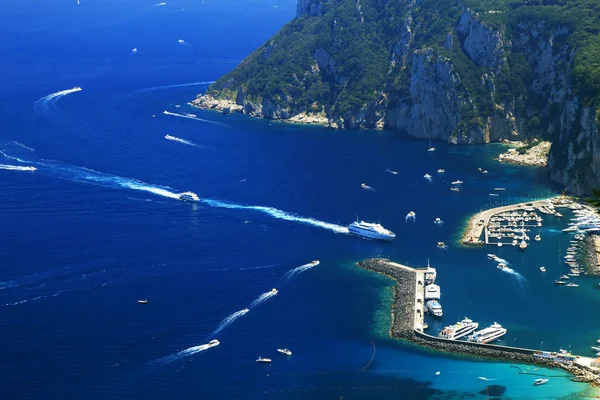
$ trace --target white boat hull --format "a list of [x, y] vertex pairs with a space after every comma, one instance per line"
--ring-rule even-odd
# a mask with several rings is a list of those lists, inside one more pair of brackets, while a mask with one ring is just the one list
[[370, 231], [364, 230], [360, 230], [355, 228], [349, 227], [349, 233], [354, 235], [357, 236], [372, 239], [389, 241], [393, 241], [395, 237], [395, 235], [394, 234], [390, 235], [382, 234]]

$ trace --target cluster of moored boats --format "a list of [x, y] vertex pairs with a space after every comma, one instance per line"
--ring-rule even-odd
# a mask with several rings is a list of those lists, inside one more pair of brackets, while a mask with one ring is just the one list
[[436, 317], [441, 317], [443, 314], [443, 310], [441, 305], [439, 301], [441, 297], [441, 293], [440, 288], [435, 282], [437, 275], [436, 269], [430, 266], [428, 260], [428, 266], [424, 276], [425, 286], [424, 294], [425, 302], [425, 311]]
[[600, 233], [600, 216], [594, 211], [583, 208], [576, 208], [572, 207], [575, 217], [571, 219], [568, 227], [562, 230], [565, 232], [575, 232], [575, 240], [581, 240], [584, 238], [586, 233]]
[[570, 247], [568, 248], [564, 257], [564, 263], [570, 268], [570, 272], [559, 277], [555, 282], [556, 285], [563, 285], [569, 287], [578, 287], [579, 285], [568, 281], [572, 277], [577, 277], [585, 273], [583, 267], [582, 268], [577, 260], [580, 242], [576, 240], [572, 240], [570, 243]]
[[453, 325], [447, 326], [439, 333], [439, 337], [451, 340], [458, 340], [466, 337], [466, 340], [474, 343], [485, 344], [500, 339], [507, 333], [507, 329], [502, 327], [501, 325], [495, 322], [488, 327], [478, 331], [479, 324], [466, 317], [464, 319]]
[[[543, 219], [536, 213], [534, 207], [528, 207], [523, 210], [518, 210], [501, 213], [492, 217], [488, 223], [487, 230], [487, 234], [488, 238], [498, 238], [498, 247], [503, 246], [502, 239], [509, 239], [512, 246], [518, 246], [523, 250], [527, 248], [531, 237], [526, 233], [531, 231], [531, 228], [538, 228], [542, 226]], [[541, 241], [541, 236], [537, 233], [534, 238], [535, 241]]]

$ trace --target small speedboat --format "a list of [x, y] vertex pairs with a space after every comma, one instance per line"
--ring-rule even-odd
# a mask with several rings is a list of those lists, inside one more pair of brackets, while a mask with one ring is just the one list
[[541, 268], [540, 266], [540, 271], [542, 272], [546, 272], [546, 268], [542, 266]]
[[282, 349], [278, 348], [277, 351], [279, 353], [283, 355], [290, 356], [292, 355], [292, 352], [288, 349], [284, 348]]
[[600, 352], [600, 347], [594, 346], [593, 346], [590, 348], [597, 352]]
[[414, 218], [416, 217], [416, 213], [414, 211], [410, 211], [407, 215], [407, 218]]
[[499, 269], [503, 270], [503, 271], [508, 269], [507, 265], [504, 263], [499, 263], [497, 267]]
[[261, 363], [265, 363], [269, 364], [273, 361], [271, 359], [267, 358], [259, 357], [256, 361], [256, 362]]
[[487, 254], [487, 257], [492, 260], [496, 260], [498, 257], [496, 255], [492, 254]]
[[436, 151], [436, 148], [434, 147], [429, 148], [427, 151], [430, 152]]
[[147, 304], [148, 302], [148, 300], [146, 299], [142, 299], [138, 300], [138, 303], [141, 304]]
[[460, 191], [460, 189], [456, 187], [452, 187], [451, 190], [451, 191], [455, 191], [456, 192]]
[[424, 176], [425, 179], [430, 180], [431, 180], [432, 177], [430, 176], [432, 175], [426, 174]]
[[482, 174], [487, 174], [488, 172], [489, 171], [486, 170], [482, 171]]
[[456, 185], [464, 183], [462, 182], [464, 181], [457, 180], [450, 183], [453, 185]]
[[535, 241], [541, 241], [541, 237], [538, 233], [534, 238]]
[[271, 294], [276, 295], [278, 292], [274, 287], [270, 292]]
[[311, 262], [310, 265], [315, 266], [320, 264], [320, 261], [316, 260], [315, 260]]
[[211, 340], [208, 344], [210, 347], [214, 347], [219, 345], [221, 343], [218, 340], [214, 339], [215, 340]]
[[548, 379], [543, 379], [539, 378], [541, 379], [536, 379], [533, 383], [534, 386], [538, 386], [546, 384], [548, 381]]
[[439, 217], [435, 219], [434, 223], [437, 224], [441, 224], [444, 222], [440, 219], [442, 218], [439, 218]]
[[439, 169], [438, 168], [437, 173], [445, 173], [445, 170], [443, 169]]
[[489, 196], [495, 197], [499, 197], [499, 194], [495, 193], [490, 193]]
[[367, 185], [365, 183], [361, 183], [361, 188], [367, 188]]
[[579, 285], [571, 282], [569, 283], [568, 284], [567, 282], [566, 287], [579, 287]]
[[197, 202], [200, 200], [198, 196], [195, 193], [191, 192], [184, 192], [178, 195], [179, 200], [186, 202]]
[[492, 190], [497, 191], [505, 191], [505, 188], [495, 188]]
[[561, 280], [557, 280], [556, 279], [555, 284], [560, 285], [565, 285], [566, 283], [566, 282]]
[[563, 275], [558, 279], [563, 280], [568, 280], [569, 278], [569, 276], [565, 275]]
[[437, 245], [438, 248], [446, 248], [446, 246], [444, 242], [438, 242]]

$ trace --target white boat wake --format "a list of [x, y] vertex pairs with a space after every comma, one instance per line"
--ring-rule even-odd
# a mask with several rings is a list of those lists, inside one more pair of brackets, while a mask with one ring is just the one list
[[214, 121], [203, 119], [198, 117], [193, 114], [182, 114], [174, 113], [164, 110], [163, 114], [177, 117], [182, 118], [194, 120], [202, 122], [208, 123], [225, 127], [229, 127], [230, 126], [216, 121]]
[[272, 207], [258, 206], [248, 206], [229, 203], [217, 200], [207, 199], [201, 199], [201, 202], [212, 207], [232, 209], [238, 209], [253, 210], [265, 213], [275, 218], [289, 221], [298, 222], [323, 228], [338, 233], [348, 234], [348, 228], [343, 226], [338, 225], [321, 221], [311, 218], [302, 217], [294, 215]]
[[34, 109], [36, 105], [46, 108], [50, 105], [54, 105], [59, 99], [69, 94], [81, 91], [83, 89], [79, 87], [74, 87], [74, 88], [53, 93], [49, 95], [45, 96], [41, 98], [34, 103]]
[[416, 215], [411, 215], [409, 212], [405, 218], [405, 222], [416, 222]]
[[374, 191], [376, 190], [372, 187], [363, 183], [362, 185], [361, 183], [361, 187], [366, 190], [373, 191]]
[[179, 84], [175, 84], [158, 86], [147, 88], [142, 90], [142, 92], [161, 90], [164, 90], [173, 88], [186, 87], [197, 86], [208, 85], [214, 83], [214, 81], [200, 81], [196, 82], [192, 82]]
[[204, 345], [194, 346], [186, 349], [179, 352], [162, 358], [153, 362], [154, 363], [168, 363], [174, 361], [183, 357], [189, 356], [197, 353], [202, 352], [212, 347], [208, 344], [202, 344]]
[[211, 336], [215, 335], [235, 321], [235, 320], [249, 312], [249, 309], [245, 309], [235, 312], [224, 319], [212, 333]]
[[162, 2], [154, 5], [155, 7], [164, 6], [166, 5], [166, 2]]
[[311, 262], [295, 268], [287, 272], [284, 276], [284, 278], [289, 280], [290, 279], [294, 278], [303, 272], [316, 266], [319, 265], [319, 262], [313, 263]]
[[116, 176], [81, 167], [65, 164], [51, 160], [30, 161], [8, 155], [8, 154], [0, 150], [0, 154], [9, 159], [22, 163], [35, 165], [40, 174], [46, 175], [57, 178], [112, 188], [124, 188], [139, 191], [149, 192], [157, 195], [174, 199], [179, 199], [179, 194], [174, 192], [169, 187], [153, 185], [140, 181], [134, 179]]
[[21, 143], [16, 141], [12, 141], [12, 143], [13, 143], [20, 147], [30, 151], [33, 152], [35, 151], [35, 149], [27, 146]]
[[178, 142], [184, 144], [191, 146], [198, 147], [203, 147], [199, 145], [190, 141], [180, 138], [172, 136], [167, 134], [166, 136], [165, 134], [165, 139], [172, 141]]
[[30, 166], [18, 166], [10, 165], [0, 164], [0, 169], [5, 170], [25, 171], [31, 171], [29, 172], [35, 171], [38, 169], [37, 168]]
[[251, 303], [249, 307], [250, 309], [255, 307], [264, 302], [270, 298], [276, 295], [278, 293], [271, 291], [270, 291], [260, 295], [260, 296]]

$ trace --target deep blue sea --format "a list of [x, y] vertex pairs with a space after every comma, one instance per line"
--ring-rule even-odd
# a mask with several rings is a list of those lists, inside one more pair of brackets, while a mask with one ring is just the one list
[[[561, 259], [571, 237], [559, 232], [565, 222], [546, 217], [541, 240], [522, 253], [514, 248], [462, 248], [457, 242], [467, 217], [482, 208], [560, 193], [542, 169], [499, 166], [492, 158], [503, 149], [498, 145], [471, 147], [434, 143], [439, 151], [427, 152], [428, 143], [388, 132], [347, 132], [289, 125], [195, 110], [187, 104], [210, 83], [233, 68], [295, 15], [296, 0], [147, 0], [5, 0], [0, 3], [0, 359], [0, 391], [3, 399], [368, 399], [485, 398], [486, 393], [514, 399], [570, 398], [593, 393], [587, 385], [573, 382], [562, 370], [537, 369], [535, 373], [550, 376], [548, 385], [533, 388], [534, 376], [517, 373], [533, 366], [486, 362], [423, 351], [388, 338], [392, 281], [355, 267], [356, 260], [379, 255], [414, 266], [436, 266], [445, 315], [441, 321], [429, 321], [431, 333], [467, 315], [485, 325], [497, 321], [509, 329], [503, 344], [558, 350], [561, 346], [588, 357], [600, 331], [596, 310], [600, 303], [596, 279], [579, 278], [580, 288], [557, 288], [552, 282], [565, 271]], [[343, 228], [357, 217], [380, 222], [398, 235], [392, 244], [349, 237]], [[485, 257], [490, 251], [508, 260], [515, 274], [503, 273]], [[183, 191], [195, 191], [203, 201], [197, 204], [182, 203], [174, 198]], [[465, 181], [459, 193], [449, 191], [449, 183], [457, 178]], [[278, 346], [292, 349], [290, 359], [275, 353]], [[270, 366], [256, 364], [258, 355], [274, 359]], [[313, 260], [322, 261], [317, 267], [293, 270]], [[506, 187], [500, 197], [489, 197], [494, 187]], [[215, 337], [222, 342], [217, 348], [202, 346]], [[417, 221], [405, 222], [405, 215], [413, 209]], [[446, 251], [436, 248], [438, 240], [448, 244]], [[437, 216], [444, 220], [442, 227], [432, 223]], [[540, 275], [539, 266], [545, 265], [549, 273]]]

